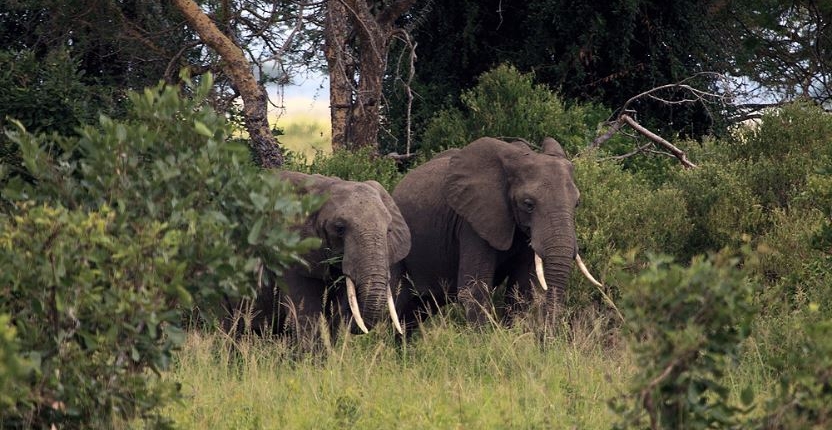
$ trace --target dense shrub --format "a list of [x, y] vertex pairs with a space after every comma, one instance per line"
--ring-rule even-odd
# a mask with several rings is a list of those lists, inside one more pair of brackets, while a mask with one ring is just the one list
[[757, 196], [749, 187], [747, 179], [743, 174], [744, 170], [740, 163], [723, 160], [711, 161], [703, 160], [697, 169], [678, 169], [669, 186], [679, 190], [683, 196], [684, 206], [680, 206], [679, 210], [686, 211], [692, 225], [683, 254], [678, 256], [688, 258], [694, 255], [728, 246], [737, 246], [744, 235], [758, 236], [763, 233], [769, 224], [765, 211]]
[[[754, 254], [747, 249], [739, 256], [726, 251], [693, 259], [689, 267], [676, 264], [668, 257], [652, 257], [646, 269], [631, 275], [629, 269], [615, 274], [623, 292], [619, 307], [625, 318], [624, 334], [635, 353], [638, 371], [627, 394], [613, 404], [623, 420], [618, 424], [622, 428], [655, 428], [725, 428], [739, 424], [743, 408], [728, 403], [729, 390], [723, 377], [726, 369], [738, 356], [740, 343], [749, 335], [755, 311], [752, 302], [754, 288], [742, 266], [754, 263]], [[742, 397], [747, 407], [753, 399], [753, 392], [745, 390]], [[634, 264], [630, 258], [622, 268]]]
[[[19, 121], [30, 131], [40, 133], [58, 133], [64, 135], [71, 135], [78, 125], [93, 120], [98, 114], [97, 109], [116, 110], [117, 103], [105, 87], [91, 86], [83, 82], [83, 72], [79, 70], [77, 62], [71, 58], [67, 51], [60, 50], [47, 53], [40, 59], [32, 51], [10, 51], [0, 50], [0, 130], [10, 126], [10, 118]], [[19, 148], [4, 135], [0, 135], [0, 165], [4, 165], [18, 175], [22, 174], [19, 168], [21, 161]], [[2, 179], [3, 175], [0, 171], [0, 189], [3, 185]], [[0, 210], [4, 209], [1, 201]]]
[[817, 305], [811, 304], [803, 309], [802, 315], [788, 318], [783, 327], [783, 332], [789, 334], [782, 339], [789, 348], [783, 350], [781, 371], [776, 373], [779, 377], [776, 393], [767, 400], [763, 417], [752, 421], [746, 428], [783, 429], [819, 429], [832, 427], [832, 338], [828, 335], [832, 329], [832, 318], [824, 317]]
[[183, 314], [193, 304], [208, 321], [223, 316], [224, 301], [253, 292], [264, 267], [279, 273], [286, 264], [293, 263], [317, 241], [301, 239], [291, 226], [320, 204], [320, 197], [299, 198], [275, 175], [251, 165], [246, 147], [226, 142], [231, 131], [224, 120], [203, 102], [211, 90], [210, 78], [189, 88], [192, 98], [181, 98], [176, 87], [161, 86], [130, 95], [131, 109], [124, 121], [101, 116], [97, 126], [81, 126], [77, 136], [33, 135], [20, 128], [8, 136], [19, 146], [24, 168], [35, 181], [11, 177], [2, 193], [12, 209], [0, 226], [4, 236], [3, 285], [15, 290], [0, 299], [0, 314], [11, 313], [21, 348], [20, 354], [37, 362], [27, 379], [34, 394], [15, 397], [16, 408], [4, 409], [3, 424], [44, 426], [57, 421], [80, 427], [111, 427], [111, 421], [149, 414], [172, 395], [171, 387], [155, 383], [149, 370], [164, 370], [178, 341]]
[[0, 410], [5, 410], [15, 407], [16, 399], [30, 395], [27, 391], [28, 386], [24, 381], [28, 366], [28, 362], [18, 355], [20, 347], [19, 341], [15, 327], [11, 323], [11, 317], [7, 314], [0, 314]]
[[146, 223], [128, 235], [121, 231], [114, 212], [105, 206], [98, 212], [70, 211], [63, 208], [21, 203], [15, 216], [0, 225], [0, 285], [4, 286], [5, 299], [0, 302], [0, 312], [11, 314], [18, 334], [20, 354], [33, 365], [27, 379], [28, 387], [21, 384], [3, 393], [15, 401], [3, 408], [0, 417], [4, 427], [40, 427], [52, 423], [75, 427], [112, 427], [125, 417], [141, 416], [153, 421], [153, 408], [172, 398], [177, 386], [158, 380], [158, 371], [165, 369], [172, 358], [172, 353], [185, 339], [178, 324], [182, 317], [175, 306], [188, 306], [190, 296], [184, 288], [185, 265], [175, 259], [181, 233], [159, 222]]
[[[611, 258], [617, 253], [638, 248], [640, 261], [645, 261], [647, 252], [675, 255], [681, 254], [692, 225], [684, 209], [684, 200], [678, 190], [661, 187], [657, 189], [642, 177], [621, 168], [620, 164], [609, 161], [599, 162], [594, 153], [587, 153], [574, 161], [576, 183], [581, 193], [581, 199], [576, 216], [576, 225], [579, 248], [585, 262], [603, 276], [610, 265]], [[574, 306], [583, 307], [597, 292], [589, 283], [581, 281], [582, 276], [575, 273], [571, 284], [576, 286], [569, 289], [570, 299]]]
[[437, 152], [444, 149], [462, 146], [480, 137], [487, 136], [507, 139], [521, 138], [536, 144], [548, 135], [556, 138], [568, 153], [574, 154], [589, 143], [594, 137], [597, 124], [606, 119], [609, 113], [603, 109], [588, 105], [567, 106], [559, 96], [543, 85], [535, 85], [531, 74], [522, 74], [512, 66], [502, 65], [480, 76], [478, 85], [471, 90], [463, 92], [461, 98], [466, 110], [449, 109], [438, 112], [426, 127], [420, 147], [422, 151]]

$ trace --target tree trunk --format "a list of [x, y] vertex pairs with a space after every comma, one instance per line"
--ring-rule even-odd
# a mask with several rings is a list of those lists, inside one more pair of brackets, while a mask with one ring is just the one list
[[[392, 2], [374, 13], [370, 8], [376, 4], [369, 0], [328, 0], [327, 5], [327, 58], [330, 76], [330, 94], [333, 142], [333, 148], [345, 148], [352, 149], [368, 146], [378, 150], [379, 113], [381, 105], [383, 76], [386, 70], [388, 51], [395, 29], [395, 21], [414, 4], [416, 0], [399, 0]], [[358, 51], [359, 61], [356, 68], [349, 61], [350, 50], [348, 44], [353, 44]], [[357, 88], [352, 87], [358, 70]]]
[[352, 78], [355, 70], [350, 51], [349, 40], [352, 28], [347, 9], [341, 0], [329, 0], [327, 4], [324, 29], [325, 37], [325, 55], [329, 72], [330, 90], [330, 109], [333, 150], [346, 148], [349, 134], [349, 127], [352, 109]]
[[250, 146], [256, 163], [264, 168], [271, 168], [280, 167], [283, 163], [283, 156], [276, 140], [272, 134], [267, 118], [268, 98], [265, 88], [255, 79], [251, 66], [245, 57], [241, 48], [235, 45], [233, 41], [220, 31], [213, 22], [200, 8], [193, 0], [172, 0], [194, 30], [198, 33], [201, 40], [219, 54], [222, 59], [222, 68], [243, 100], [243, 112], [246, 128], [249, 134]]

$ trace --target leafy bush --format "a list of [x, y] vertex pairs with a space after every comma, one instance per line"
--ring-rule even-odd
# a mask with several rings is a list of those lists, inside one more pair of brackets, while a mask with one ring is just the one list
[[[639, 248], [639, 260], [646, 261], [646, 252], [663, 253], [674, 255], [682, 253], [692, 226], [684, 209], [684, 201], [680, 192], [666, 187], [656, 188], [640, 176], [623, 169], [617, 162], [599, 162], [593, 153], [586, 153], [574, 160], [576, 183], [581, 193], [581, 201], [576, 214], [576, 230], [581, 254], [589, 267], [608, 269], [612, 257], [618, 252]], [[570, 300], [576, 307], [584, 307], [597, 291], [586, 282], [576, 282], [583, 277], [575, 272], [571, 285], [582, 286], [578, 288], [570, 288]]]
[[361, 148], [355, 151], [338, 150], [328, 155], [320, 152], [310, 161], [302, 154], [291, 154], [286, 167], [291, 170], [312, 174], [319, 174], [329, 176], [335, 176], [345, 180], [358, 181], [374, 180], [382, 184], [388, 191], [392, 191], [395, 186], [401, 179], [403, 175], [399, 172], [395, 161], [391, 158], [376, 155], [372, 148]]
[[546, 136], [555, 137], [568, 153], [576, 153], [578, 149], [586, 146], [594, 137], [596, 125], [607, 118], [608, 112], [590, 105], [567, 106], [561, 98], [544, 85], [535, 85], [531, 74], [521, 74], [514, 66], [502, 65], [480, 76], [478, 86], [462, 93], [461, 100], [466, 107], [464, 111], [453, 109], [439, 111], [426, 127], [420, 147], [423, 151], [438, 152], [444, 149], [462, 146], [480, 137], [487, 136], [509, 139], [516, 137], [529, 140], [532, 144], [539, 142]]
[[20, 397], [28, 397], [27, 386], [23, 380], [27, 371], [28, 362], [18, 355], [20, 346], [15, 327], [11, 323], [11, 317], [7, 314], [0, 314], [0, 411], [14, 407], [16, 399]]
[[670, 182], [670, 187], [680, 190], [686, 205], [679, 210], [685, 210], [693, 225], [685, 247], [685, 253], [678, 256], [685, 258], [701, 253], [715, 250], [725, 246], [737, 246], [741, 243], [743, 235], [760, 236], [769, 225], [765, 210], [754, 191], [750, 189], [742, 163], [719, 159], [701, 161], [698, 169], [678, 169]]
[[744, 169], [741, 173], [761, 203], [767, 208], [788, 207], [793, 199], [806, 185], [808, 177], [821, 166], [830, 166], [832, 161], [832, 119], [818, 106], [798, 102], [764, 114], [758, 126], [742, 133], [726, 148], [731, 161], [741, 161]]
[[748, 427], [771, 429], [828, 428], [832, 425], [832, 340], [829, 336], [832, 325], [832, 319], [822, 316], [817, 305], [810, 304], [805, 312], [810, 314], [799, 318], [792, 318], [784, 331], [790, 333], [789, 344], [795, 347], [788, 349], [784, 361], [790, 365], [781, 373], [777, 395], [773, 396], [766, 402], [765, 415], [760, 419], [753, 420]]
[[[722, 428], [738, 424], [741, 408], [728, 403], [729, 391], [723, 376], [727, 367], [737, 356], [741, 342], [749, 335], [755, 310], [752, 303], [754, 289], [742, 266], [754, 263], [754, 254], [746, 248], [740, 257], [726, 251], [703, 258], [694, 258], [688, 268], [674, 263], [670, 257], [653, 256], [646, 269], [633, 276], [623, 269], [616, 275], [622, 286], [622, 297], [618, 305], [625, 318], [624, 334], [635, 353], [638, 371], [626, 396], [612, 404], [621, 417], [620, 428], [646, 428], [649, 421], [651, 428]], [[745, 390], [742, 397], [747, 406], [753, 399], [753, 392]]]
[[184, 288], [185, 265], [174, 259], [182, 233], [158, 222], [146, 223], [128, 235], [120, 231], [115, 212], [104, 206], [99, 212], [70, 211], [64, 208], [21, 203], [17, 214], [0, 226], [0, 267], [4, 268], [0, 278], [6, 298], [0, 304], [0, 312], [14, 315], [13, 323], [19, 334], [19, 350], [34, 367], [28, 377], [29, 390], [11, 390], [12, 405], [7, 405], [0, 414], [4, 427], [42, 427], [54, 422], [69, 426], [110, 427], [124, 417], [147, 416], [157, 404], [170, 400], [178, 388], [157, 379], [158, 372], [166, 368], [172, 357], [172, 353], [185, 339], [178, 325], [182, 315], [173, 305], [189, 306], [191, 298]]
[[13, 209], [0, 226], [5, 235], [2, 285], [13, 287], [15, 293], [2, 296], [0, 314], [11, 313], [23, 356], [40, 360], [29, 380], [34, 395], [16, 397], [17, 407], [2, 418], [9, 424], [28, 420], [38, 426], [60, 421], [81, 427], [109, 427], [109, 419], [125, 419], [148, 414], [173, 395], [169, 386], [156, 384], [147, 369], [163, 370], [178, 342], [183, 313], [193, 304], [208, 321], [224, 316], [226, 301], [253, 293], [264, 267], [278, 273], [318, 242], [303, 239], [291, 227], [322, 202], [319, 197], [298, 197], [275, 175], [251, 165], [247, 148], [226, 141], [231, 131], [224, 120], [204, 103], [213, 83], [209, 79], [189, 88], [193, 98], [181, 98], [176, 87], [161, 86], [130, 95], [131, 107], [126, 119], [117, 121], [102, 115], [97, 126], [82, 126], [77, 136], [35, 136], [20, 127], [8, 136], [19, 146], [25, 171], [35, 182], [11, 177], [2, 193]]

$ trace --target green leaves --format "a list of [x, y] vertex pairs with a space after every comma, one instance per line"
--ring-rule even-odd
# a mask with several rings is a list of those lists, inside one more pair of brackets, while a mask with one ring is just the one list
[[[296, 197], [289, 185], [250, 164], [238, 144], [226, 144], [231, 128], [204, 101], [212, 86], [210, 77], [189, 88], [194, 99], [181, 98], [179, 88], [162, 86], [129, 95], [132, 107], [124, 121], [102, 115], [96, 125], [80, 126], [78, 136], [36, 136], [21, 128], [9, 135], [20, 149], [22, 164], [32, 181], [11, 182], [1, 191], [10, 211], [0, 213], [0, 298], [0, 315], [14, 315], [15, 341], [0, 349], [0, 361], [8, 350], [14, 357], [41, 357], [35, 373], [29, 373], [26, 386], [6, 401], [13, 406], [0, 409], [4, 424], [19, 420], [39, 426], [54, 423], [83, 427], [108, 427], [115, 421], [141, 417], [156, 425], [159, 406], [178, 395], [175, 384], [160, 381], [156, 375], [168, 366], [174, 352], [185, 340], [182, 324], [193, 305], [199, 309], [200, 322], [211, 324], [223, 315], [224, 300], [252, 294], [261, 267], [279, 271], [320, 242], [301, 239], [293, 226], [322, 203], [321, 197]], [[5, 378], [0, 368], [0, 385]]]
[[[651, 255], [648, 266], [634, 275], [625, 269], [634, 260], [619, 258], [619, 270], [615, 276], [621, 283], [622, 295], [618, 305], [625, 317], [624, 334], [636, 354], [639, 371], [628, 394], [613, 404], [622, 419], [620, 428], [643, 427], [648, 420], [654, 428], [723, 428], [739, 424], [740, 413], [747, 409], [729, 403], [729, 391], [723, 378], [725, 369], [738, 357], [740, 344], [748, 337], [756, 309], [752, 303], [755, 282], [747, 276], [748, 268], [758, 264], [757, 254], [745, 247], [739, 255], [726, 251], [692, 259], [689, 267], [674, 264], [671, 257]], [[753, 402], [753, 394], [748, 387], [741, 397], [746, 408]]]

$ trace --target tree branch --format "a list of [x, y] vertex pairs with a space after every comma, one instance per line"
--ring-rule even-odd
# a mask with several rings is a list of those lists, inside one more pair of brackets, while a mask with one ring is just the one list
[[697, 166], [689, 160], [684, 152], [666, 140], [647, 129], [634, 120], [633, 118], [626, 114], [620, 115], [620, 121], [626, 122], [629, 125], [635, 130], [654, 142], [662, 146], [672, 153], [685, 167], [690, 168], [697, 168]]

